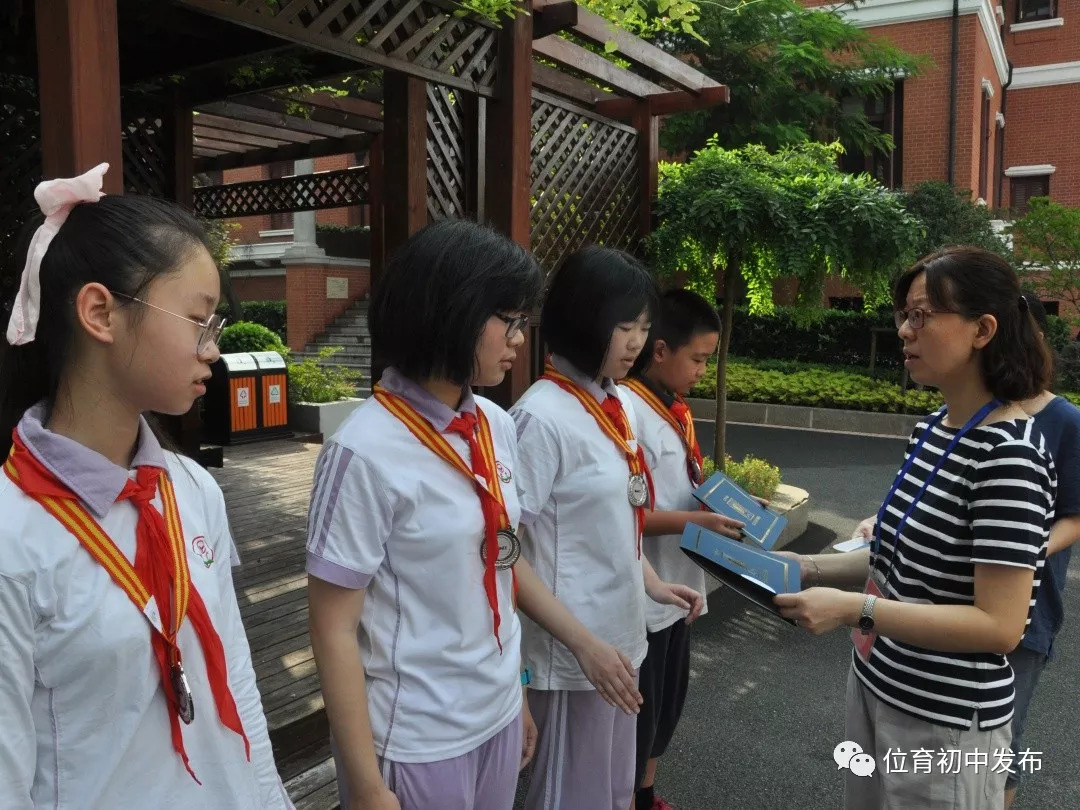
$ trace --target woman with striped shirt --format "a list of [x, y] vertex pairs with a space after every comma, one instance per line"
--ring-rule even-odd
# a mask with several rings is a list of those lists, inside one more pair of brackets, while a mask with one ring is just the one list
[[[869, 550], [800, 557], [807, 591], [775, 598], [783, 613], [816, 635], [846, 624], [853, 628], [853, 667], [848, 681], [846, 737], [863, 749], [861, 766], [847, 771], [846, 808], [949, 808], [953, 810], [1002, 807], [1008, 762], [1015, 679], [1005, 655], [1017, 646], [1028, 623], [1044, 560], [1057, 486], [1055, 470], [1040, 433], [1017, 403], [1045, 389], [1052, 364], [1010, 266], [997, 256], [977, 248], [957, 247], [926, 256], [900, 278], [894, 293], [897, 325], [911, 379], [940, 389], [946, 405], [914, 428], [903, 465], [874, 522]], [[863, 585], [862, 594], [837, 589]]]

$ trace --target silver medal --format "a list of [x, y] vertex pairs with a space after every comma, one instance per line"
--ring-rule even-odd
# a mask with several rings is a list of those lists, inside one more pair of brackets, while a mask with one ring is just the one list
[[[502, 529], [497, 532], [498, 552], [494, 568], [502, 570], [510, 568], [516, 563], [520, 556], [521, 550], [520, 541], [514, 532], [509, 529]], [[481, 541], [480, 553], [482, 561], [486, 565], [487, 561], [486, 539]]]
[[692, 482], [697, 486], [700, 486], [703, 482], [703, 471], [701, 466], [694, 457], [688, 457], [688, 466]]
[[648, 502], [649, 493], [646, 479], [643, 474], [639, 473], [631, 476], [628, 483], [628, 496], [630, 504], [635, 507], [644, 507]]
[[178, 663], [171, 668], [171, 680], [177, 702], [177, 709], [180, 719], [186, 724], [192, 724], [194, 717], [194, 700], [182, 665]]

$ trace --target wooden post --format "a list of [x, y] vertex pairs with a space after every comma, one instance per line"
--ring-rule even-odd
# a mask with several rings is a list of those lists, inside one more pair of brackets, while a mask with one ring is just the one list
[[[486, 152], [486, 191], [485, 206], [489, 223], [526, 248], [530, 247], [530, 231], [532, 39], [533, 18], [531, 14], [532, 2], [528, 0], [513, 20], [503, 22], [498, 45], [498, 80], [496, 97], [487, 102]], [[531, 336], [526, 334], [526, 343], [519, 349], [516, 362], [502, 384], [486, 393], [506, 407], [517, 399], [532, 382], [530, 370]]]
[[384, 210], [385, 206], [384, 193], [384, 157], [383, 134], [381, 133], [373, 138], [368, 151], [368, 182], [369, 194], [368, 203], [371, 235], [370, 244], [370, 276], [372, 289], [378, 284], [384, 266], [385, 258]]
[[77, 176], [101, 162], [109, 162], [110, 170], [104, 177], [104, 191], [113, 194], [123, 193], [119, 64], [117, 21], [117, 0], [35, 0], [43, 174], [45, 178]]
[[193, 207], [193, 186], [194, 166], [193, 143], [193, 111], [183, 99], [174, 98], [170, 111], [172, 137], [173, 141], [173, 196], [176, 201], [190, 211]]
[[638, 130], [638, 162], [639, 186], [638, 203], [639, 207], [638, 228], [639, 238], [643, 240], [653, 229], [652, 215], [653, 211], [653, 202], [657, 196], [658, 184], [658, 118], [653, 115], [648, 100], [642, 100], [636, 104], [631, 124]]
[[384, 210], [391, 214], [383, 220], [384, 252], [388, 256], [410, 236], [428, 223], [427, 202], [427, 93], [425, 81], [393, 71], [385, 71], [384, 78], [383, 187]]

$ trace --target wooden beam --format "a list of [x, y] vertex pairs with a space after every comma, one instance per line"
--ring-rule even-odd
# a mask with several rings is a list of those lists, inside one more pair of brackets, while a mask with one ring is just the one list
[[319, 136], [305, 132], [299, 132], [289, 129], [230, 118], [224, 118], [195, 110], [193, 121], [196, 128], [204, 127], [234, 133], [238, 135], [251, 135], [280, 141], [305, 143], [318, 140]]
[[619, 97], [575, 77], [546, 65], [539, 63], [533, 60], [533, 82], [535, 86], [560, 94], [590, 107], [601, 101], [618, 99]]
[[336, 110], [308, 104], [304, 112], [294, 111], [297, 106], [304, 106], [304, 102], [299, 102], [269, 94], [253, 94], [235, 97], [236, 102], [272, 112], [277, 112], [288, 115], [293, 118], [300, 118], [356, 131], [378, 132], [382, 130], [383, 125], [381, 120], [358, 116]]
[[[697, 95], [683, 91], [666, 92], [647, 97], [652, 116], [661, 116], [711, 107], [730, 102], [729, 88], [720, 84], [719, 86], [706, 88]], [[609, 118], [620, 119], [629, 119], [638, 112], [638, 102], [633, 99], [618, 98], [601, 101], [595, 105], [595, 111]]]
[[194, 138], [211, 139], [241, 145], [248, 148], [263, 147], [278, 147], [294, 142], [274, 139], [246, 133], [203, 126], [195, 124], [193, 128]]
[[538, 8], [534, 8], [533, 34], [533, 39], [539, 39], [574, 27], [578, 24], [580, 8], [574, 0], [550, 3]]
[[117, 0], [35, 0], [36, 27], [43, 176], [47, 178], [76, 176], [105, 161], [111, 165], [102, 185], [107, 194], [122, 194], [124, 189], [121, 129]]
[[[237, 153], [232, 152], [214, 157], [204, 157], [196, 160], [194, 170], [198, 172], [223, 170], [263, 165], [267, 163], [363, 152], [367, 151], [373, 136], [369, 133], [357, 133], [340, 138], [317, 141], [306, 143], [289, 144], [281, 147], [257, 149]], [[207, 143], [195, 143], [199, 148], [207, 148]], [[208, 148], [219, 149], [222, 147], [210, 144]]]
[[173, 196], [176, 201], [190, 211], [193, 205], [194, 150], [193, 139], [192, 110], [177, 96], [173, 98], [170, 113], [170, 130], [173, 141], [173, 158], [172, 162], [173, 178]]
[[637, 37], [615, 26], [594, 13], [582, 8], [579, 13], [574, 31], [598, 43], [614, 42], [618, 47], [617, 52], [627, 59], [652, 70], [687, 90], [698, 92], [708, 87], [719, 86], [717, 82], [676, 57]]
[[[488, 221], [511, 239], [528, 249], [532, 243], [530, 226], [531, 122], [533, 67], [532, 51], [535, 45], [532, 37], [533, 19], [530, 13], [519, 13], [513, 20], [504, 22], [499, 41], [497, 94], [489, 101], [486, 138], [487, 164], [486, 212]], [[530, 386], [531, 333], [526, 331], [524, 345], [519, 348], [515, 362], [501, 385], [484, 393], [507, 408]], [[531, 2], [526, 2], [524, 12], [531, 12]]]
[[326, 124], [321, 122], [280, 113], [230, 101], [201, 105], [200, 110], [225, 118], [254, 122], [274, 127], [318, 136], [322, 138], [341, 138], [356, 132], [343, 127]]
[[532, 47], [534, 51], [565, 65], [592, 76], [604, 84], [610, 85], [633, 96], [640, 97], [666, 92], [664, 88], [614, 64], [600, 55], [587, 50], [576, 44], [557, 36], [551, 36], [533, 41]]
[[193, 135], [193, 145], [203, 147], [215, 149], [223, 152], [240, 154], [253, 151], [251, 148], [243, 144], [236, 143], [201, 137]]
[[383, 118], [383, 105], [373, 101], [345, 96], [336, 96], [326, 92], [312, 93], [290, 93], [283, 91], [272, 94], [278, 97], [298, 103], [340, 112], [381, 122]]

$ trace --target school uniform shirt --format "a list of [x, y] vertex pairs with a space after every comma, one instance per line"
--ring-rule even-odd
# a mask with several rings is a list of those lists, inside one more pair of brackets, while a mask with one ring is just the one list
[[[517, 425], [519, 469], [517, 479], [521, 510], [523, 552], [540, 579], [578, 620], [598, 637], [620, 649], [637, 668], [646, 656], [645, 594], [641, 561], [637, 553], [637, 528], [635, 512], [628, 499], [629, 467], [624, 453], [600, 427], [582, 404], [552, 381], [540, 379], [509, 410]], [[527, 617], [521, 617], [524, 630], [523, 655], [532, 675], [531, 688], [546, 690], [581, 690], [593, 688], [568, 648]], [[583, 388], [600, 403], [609, 395], [619, 397], [630, 426], [637, 422], [630, 396], [608, 379], [601, 386], [573, 367], [567, 360], [556, 356], [552, 360], [557, 369]]]
[[[310, 575], [344, 588], [367, 589], [358, 635], [365, 669], [371, 729], [377, 755], [398, 763], [421, 763], [453, 758], [474, 750], [516, 720], [521, 710], [520, 627], [512, 601], [512, 574], [510, 569], [497, 571], [501, 653], [493, 633], [493, 617], [483, 584], [484, 568], [480, 553], [485, 527], [481, 504], [473, 482], [417, 439], [400, 420], [373, 397], [359, 406], [323, 449], [317, 465], [309, 518], [307, 568]], [[501, 484], [511, 527], [517, 525], [519, 509], [513, 481], [517, 470], [513, 422], [497, 405], [466, 390], [459, 411], [484, 414], [489, 421]], [[456, 413], [416, 383], [389, 367], [380, 380], [386, 390], [403, 398], [441, 434], [467, 463], [471, 462], [467, 442], [458, 434], [444, 432]]]
[[[1045, 438], [1047, 448], [1054, 461], [1059, 478], [1057, 497], [1054, 507], [1054, 522], [1080, 513], [1080, 409], [1059, 395], [1032, 419]], [[1056, 651], [1053, 642], [1064, 623], [1065, 615], [1064, 593], [1072, 548], [1070, 547], [1048, 557], [1042, 572], [1042, 579], [1028, 629], [1021, 643], [1023, 647], [1053, 659]]]
[[[621, 388], [631, 399], [637, 419], [636, 436], [643, 449], [654, 482], [654, 508], [658, 511], [698, 511], [700, 507], [692, 495], [693, 485], [689, 477], [687, 448], [681, 434], [647, 402], [630, 389]], [[706, 593], [705, 572], [680, 549], [681, 534], [644, 536], [643, 552], [661, 580], [689, 586], [705, 597]], [[688, 611], [679, 607], [657, 603], [649, 599], [646, 603], [647, 628], [650, 633], [660, 631], [686, 617]], [[675, 401], [671, 394], [644, 377], [638, 377], [660, 400], [665, 406], [670, 407]], [[702, 609], [702, 616], [707, 612], [707, 606]]]
[[[152, 807], [156, 810], [260, 810], [292, 807], [278, 777], [230, 571], [233, 548], [222, 492], [210, 475], [191, 460], [164, 451], [143, 420], [130, 472], [78, 443], [43, 428], [43, 404], [26, 412], [17, 429], [26, 446], [82, 503], [127, 558], [135, 562], [137, 511], [130, 501], [114, 503], [138, 465], [165, 468], [173, 484], [182, 524], [192, 585], [201, 596], [225, 651], [229, 685], [250, 744], [250, 761], [246, 758], [243, 739], [220, 723], [209, 683], [203, 650], [189, 620], [180, 627], [178, 642], [196, 708], [193, 724], [181, 725], [185, 748], [200, 785], [193, 780], [173, 746], [167, 704], [146, 618], [108, 573], [57, 519], [2, 473], [0, 480], [0, 687], [0, 806], [7, 810], [38, 808], [121, 810]], [[153, 503], [161, 510], [160, 494]]]
[[[894, 564], [882, 593], [888, 598], [914, 603], [974, 605], [974, 570], [979, 563], [1029, 568], [1035, 572], [1027, 620], [1040, 585], [1057, 488], [1056, 472], [1033, 419], [1000, 422], [973, 428], [953, 450], [908, 519], [894, 552], [896, 526], [958, 429], [939, 423], [932, 429], [909, 472], [888, 505], [881, 527], [881, 551], [873, 565], [882, 573]], [[853, 651], [854, 672], [861, 682], [883, 701], [908, 714], [948, 727], [968, 729], [977, 710], [979, 730], [990, 730], [1011, 722], [1014, 698], [1013, 673], [1004, 655], [993, 653], [965, 653], [933, 651], [878, 636], [866, 663]], [[910, 455], [919, 437], [928, 430], [928, 418], [917, 424], [907, 450]]]

